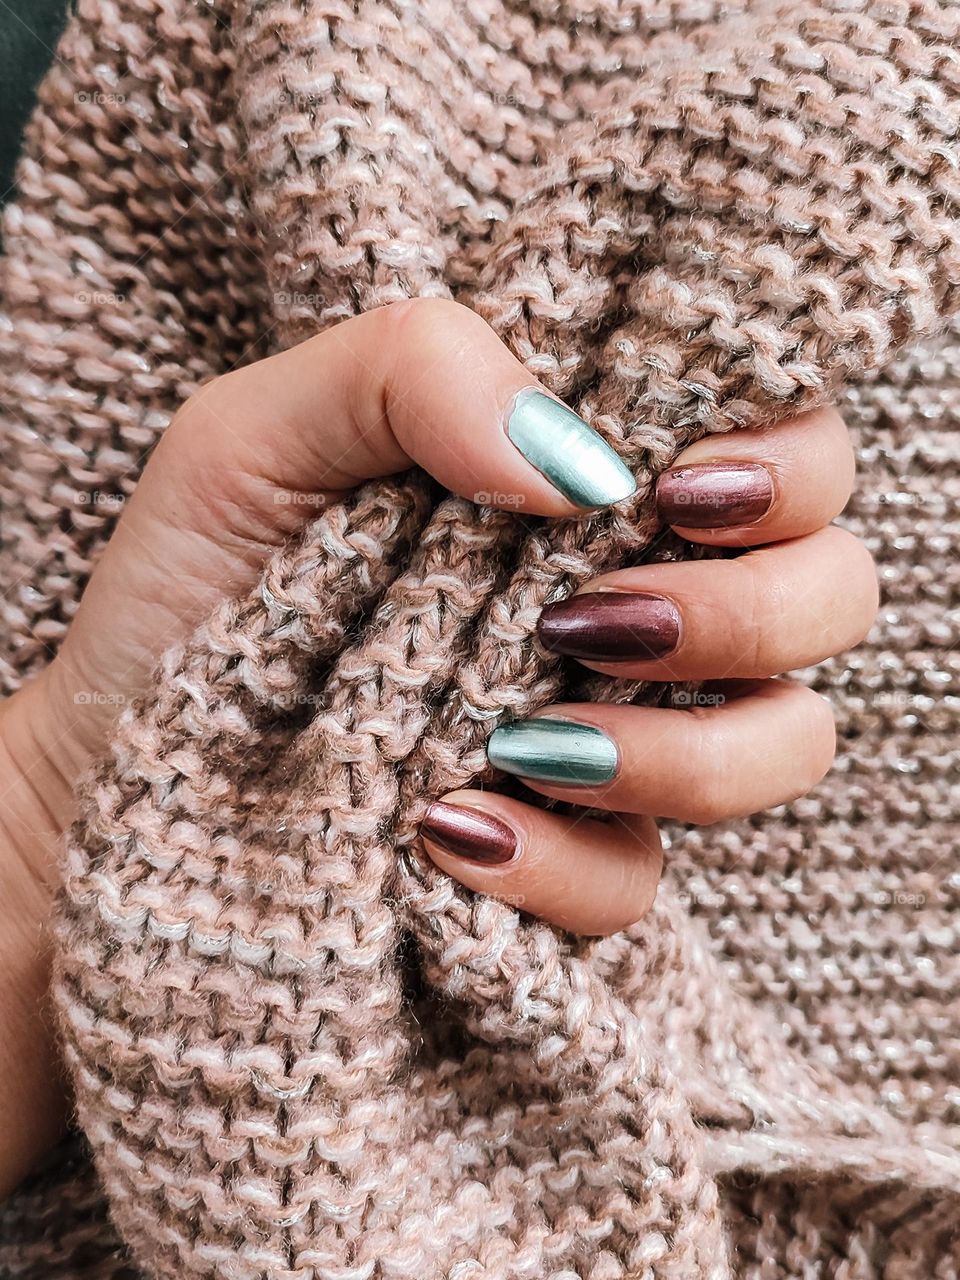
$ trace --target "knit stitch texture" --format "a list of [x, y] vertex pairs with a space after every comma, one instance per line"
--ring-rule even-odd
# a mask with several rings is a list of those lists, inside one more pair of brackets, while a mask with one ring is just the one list
[[[125, 713], [69, 840], [57, 926], [55, 1000], [84, 1143], [60, 1154], [0, 1214], [0, 1275], [77, 1280], [727, 1280], [930, 1280], [958, 1276], [960, 1003], [955, 830], [957, 521], [960, 396], [960, 9], [943, 0], [240, 0], [232, 6], [171, 0], [81, 0], [42, 92], [5, 224], [0, 352], [3, 385], [0, 673], [9, 693], [55, 649], [146, 456], [182, 399], [207, 378], [376, 305], [411, 296], [455, 297], [479, 312], [532, 372], [594, 424], [639, 476], [638, 497], [615, 513], [551, 524], [441, 496], [418, 473], [364, 487], [273, 557], [255, 591], [223, 607], [163, 664], [151, 696]], [[646, 700], [657, 691], [587, 676], [539, 650], [533, 635], [540, 610], [605, 568], [687, 553], [657, 528], [649, 493], [680, 447], [706, 432], [763, 424], [833, 400], [856, 431], [863, 479], [847, 519], [878, 555], [887, 599], [869, 644], [816, 673], [838, 707], [843, 753], [831, 778], [788, 810], [706, 831], [672, 830], [665, 881], [651, 917], [610, 940], [578, 940], [460, 887], [425, 862], [415, 831], [429, 801], [488, 773], [483, 745], [495, 725], [561, 697]]]

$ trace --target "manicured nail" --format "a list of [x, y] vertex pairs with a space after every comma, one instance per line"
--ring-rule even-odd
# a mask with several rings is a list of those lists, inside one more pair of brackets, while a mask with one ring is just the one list
[[660, 515], [669, 524], [683, 527], [703, 529], [734, 527], [753, 523], [766, 514], [772, 504], [774, 495], [772, 478], [766, 467], [748, 462], [698, 464], [678, 467], [663, 473], [657, 482], [656, 499]]
[[507, 436], [523, 455], [568, 501], [581, 508], [599, 508], [618, 502], [634, 494], [637, 486], [632, 474], [612, 448], [590, 426], [563, 404], [535, 388], [525, 388], [515, 396], [506, 425]]
[[449, 853], [480, 864], [499, 865], [507, 862], [515, 856], [517, 849], [517, 837], [513, 830], [502, 820], [476, 809], [439, 802], [430, 804], [420, 828], [420, 835]]
[[530, 779], [563, 785], [592, 786], [610, 781], [618, 772], [619, 758], [616, 745], [605, 733], [593, 727], [558, 719], [539, 717], [495, 729], [488, 742], [486, 755], [492, 764], [506, 772]]
[[543, 608], [537, 627], [540, 643], [549, 651], [586, 660], [616, 662], [662, 658], [675, 650], [679, 642], [681, 630], [681, 615], [673, 602], [658, 595], [616, 591], [600, 591], [573, 596]]

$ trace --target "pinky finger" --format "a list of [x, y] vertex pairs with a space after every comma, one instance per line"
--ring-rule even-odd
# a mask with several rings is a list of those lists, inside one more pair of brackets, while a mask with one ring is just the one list
[[654, 901], [662, 864], [661, 844], [654, 821], [646, 817], [613, 815], [609, 821], [557, 815], [493, 793], [464, 790], [452, 793], [430, 806], [420, 832], [426, 851], [436, 865], [469, 888], [501, 900], [577, 934], [606, 936], [642, 919]]

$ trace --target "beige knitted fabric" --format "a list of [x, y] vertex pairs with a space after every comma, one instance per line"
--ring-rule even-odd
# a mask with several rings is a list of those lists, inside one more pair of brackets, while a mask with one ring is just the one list
[[[366, 487], [271, 561], [257, 590], [224, 608], [164, 665], [145, 705], [127, 712], [70, 841], [58, 925], [56, 1005], [94, 1176], [81, 1149], [61, 1154], [0, 1216], [0, 1276], [180, 1280], [724, 1280], [948, 1280], [960, 1271], [958, 875], [952, 863], [957, 753], [955, 620], [960, 384], [960, 8], [933, 0], [421, 0], [244, 0], [231, 8], [179, 0], [82, 0], [42, 94], [4, 230], [2, 541], [3, 678], [10, 691], [55, 648], [150, 445], [200, 380], [381, 302], [413, 295], [454, 296], [479, 311], [531, 370], [593, 422], [639, 474], [641, 494], [623, 513], [552, 525], [442, 499], [417, 475]], [[642, 698], [652, 692], [590, 679], [540, 652], [532, 637], [539, 610], [605, 566], [684, 552], [655, 528], [650, 482], [696, 434], [769, 421], [832, 398], [857, 432], [863, 475], [849, 519], [879, 555], [887, 602], [870, 644], [817, 674], [839, 709], [843, 751], [832, 777], [788, 810], [708, 831], [674, 831], [659, 905], [640, 927], [605, 941], [576, 940], [460, 888], [424, 863], [414, 833], [429, 800], [482, 774], [490, 729], [559, 695]]]

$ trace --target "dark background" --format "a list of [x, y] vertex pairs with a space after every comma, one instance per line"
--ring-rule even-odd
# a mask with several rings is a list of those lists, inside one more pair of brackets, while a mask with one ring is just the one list
[[0, 0], [0, 205], [12, 197], [13, 172], [20, 148], [22, 133], [35, 101], [36, 87], [53, 60], [57, 43], [69, 12], [70, 0]]

